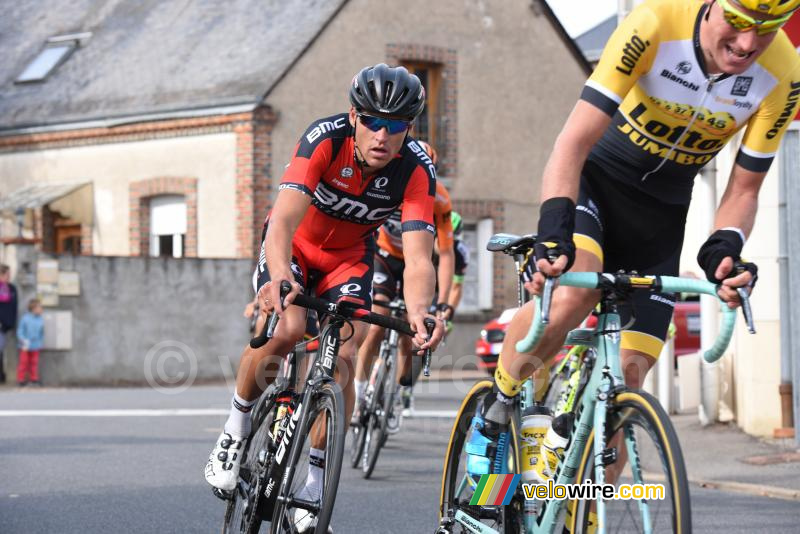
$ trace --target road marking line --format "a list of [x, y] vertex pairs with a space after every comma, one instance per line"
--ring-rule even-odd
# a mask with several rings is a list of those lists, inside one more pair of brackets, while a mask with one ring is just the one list
[[458, 412], [455, 410], [414, 410], [410, 418], [448, 418], [452, 419], [455, 418]]
[[114, 417], [147, 417], [170, 416], [198, 416], [221, 415], [229, 415], [230, 409], [98, 409], [96, 410], [0, 410], [0, 417]]
[[[230, 409], [80, 409], [74, 410], [0, 410], [0, 417], [158, 417], [181, 416], [223, 416], [229, 414]], [[452, 410], [415, 410], [411, 418], [455, 418], [457, 411]]]

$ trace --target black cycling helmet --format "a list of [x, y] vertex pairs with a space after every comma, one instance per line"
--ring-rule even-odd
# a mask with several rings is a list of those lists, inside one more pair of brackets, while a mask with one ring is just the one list
[[375, 113], [413, 120], [422, 112], [425, 102], [425, 91], [418, 77], [410, 73], [403, 67], [391, 67], [382, 63], [371, 67], [367, 67], [363, 69], [353, 78], [349, 95], [352, 106], [359, 112]]

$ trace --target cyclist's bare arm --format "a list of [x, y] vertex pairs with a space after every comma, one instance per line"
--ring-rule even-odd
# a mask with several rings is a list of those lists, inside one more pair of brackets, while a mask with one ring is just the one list
[[452, 246], [448, 248], [439, 250], [439, 262], [437, 272], [437, 277], [439, 290], [438, 301], [441, 303], [449, 303], [450, 296], [455, 269], [455, 254]]
[[[732, 227], [741, 229], [745, 237], [749, 236], [754, 224], [758, 205], [758, 194], [767, 173], [750, 171], [735, 163], [725, 190], [716, 213], [714, 226], [715, 230]], [[752, 279], [751, 273], [746, 271], [737, 276], [723, 281], [719, 296], [731, 306], [738, 305], [739, 298], [735, 288], [748, 285]], [[730, 272], [733, 267], [733, 258], [726, 258], [717, 269], [716, 274], [717, 279], [723, 280]]]
[[[288, 280], [292, 285], [292, 290], [285, 300], [286, 304], [291, 302], [296, 294], [300, 292], [300, 287], [295, 281], [290, 266], [292, 250], [291, 244], [293, 236], [311, 203], [311, 197], [301, 192], [290, 189], [282, 189], [278, 194], [270, 216], [267, 233], [265, 239], [265, 254], [268, 269], [272, 280]], [[260, 292], [261, 303], [268, 311], [276, 307], [280, 313], [282, 307], [274, 305], [280, 301], [280, 289], [279, 284], [269, 284], [269, 288], [264, 292]]]
[[435, 274], [431, 258], [433, 247], [433, 235], [426, 231], [406, 231], [402, 236], [405, 265], [403, 273], [403, 283], [405, 300], [408, 313], [408, 320], [417, 333], [414, 340], [416, 346], [424, 348], [435, 348], [442, 337], [442, 328], [440, 322], [436, 321], [436, 327], [430, 339], [423, 337], [427, 335], [423, 320], [427, 314], [427, 310], [433, 298]]
[[[574, 201], [577, 199], [582, 168], [592, 148], [599, 140], [611, 122], [611, 117], [595, 106], [583, 100], [579, 100], [573, 109], [555, 143], [553, 150], [544, 170], [541, 201], [557, 197], [568, 197]], [[553, 265], [545, 259], [540, 259], [537, 263], [540, 272], [550, 276], [560, 275], [567, 263], [566, 257], [561, 256]], [[540, 294], [545, 278], [537, 273], [532, 283], [526, 284], [527, 289], [536, 294]]]

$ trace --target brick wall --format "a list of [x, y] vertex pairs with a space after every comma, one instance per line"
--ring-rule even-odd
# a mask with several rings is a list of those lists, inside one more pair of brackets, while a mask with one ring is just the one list
[[439, 156], [438, 171], [443, 177], [453, 178], [457, 176], [458, 149], [457, 134], [457, 53], [455, 49], [451, 49], [419, 44], [409, 44], [389, 43], [387, 47], [387, 62], [391, 65], [398, 65], [405, 61], [418, 61], [441, 65], [442, 70], [439, 98], [439, 109], [441, 130], [436, 148]]
[[237, 251], [239, 257], [256, 257], [260, 248], [261, 232], [264, 219], [271, 205], [272, 186], [271, 181], [271, 135], [276, 116], [269, 109], [261, 108], [249, 120], [237, 122], [233, 127], [237, 135], [237, 178], [236, 185], [237, 225]]
[[197, 257], [197, 246], [198, 242], [197, 227], [197, 178], [163, 177], [154, 178], [131, 182], [129, 186], [129, 218], [130, 222], [129, 233], [130, 256], [148, 256], [150, 249], [150, 200], [154, 197], [161, 195], [183, 195], [186, 205], [187, 227], [185, 238], [183, 256], [188, 257]]

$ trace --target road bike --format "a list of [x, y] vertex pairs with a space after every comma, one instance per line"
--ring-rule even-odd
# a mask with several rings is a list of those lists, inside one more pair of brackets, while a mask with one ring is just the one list
[[[444, 465], [440, 502], [440, 525], [436, 533], [468, 532], [478, 534], [517, 533], [552, 533], [563, 523], [570, 532], [661, 532], [691, 532], [691, 510], [686, 470], [677, 436], [667, 415], [657, 400], [646, 392], [628, 388], [622, 378], [620, 359], [620, 336], [626, 325], [621, 324], [618, 305], [629, 299], [633, 291], [693, 292], [717, 296], [717, 286], [705, 281], [667, 276], [643, 276], [633, 273], [599, 273], [569, 272], [558, 278], [558, 284], [602, 291], [596, 327], [571, 331], [564, 344], [586, 347], [593, 355], [585, 384], [577, 388], [568, 409], [575, 415], [567, 447], [553, 477], [554, 486], [565, 486], [587, 481], [602, 487], [608, 479], [616, 484], [662, 484], [664, 499], [608, 499], [601, 495], [595, 499], [526, 499], [524, 488], [519, 485], [504, 506], [471, 504], [476, 493], [486, 489], [475, 476], [467, 473], [464, 447], [473, 417], [494, 383], [488, 380], [477, 383], [463, 401], [452, 430]], [[519, 474], [521, 441], [520, 430], [522, 413], [536, 402], [531, 379], [525, 382], [512, 416], [508, 459], [494, 474]], [[519, 352], [529, 352], [539, 340], [549, 319], [549, 311], [555, 279], [548, 279], [541, 299], [537, 298], [530, 333], [515, 346]], [[723, 304], [720, 334], [712, 348], [703, 355], [710, 363], [721, 357], [732, 336], [736, 312]], [[517, 247], [518, 255], [527, 255], [525, 240], [532, 246], [530, 237], [494, 236], [489, 244], [499, 251]], [[746, 292], [741, 289], [742, 306], [749, 329], [753, 333], [752, 318]], [[563, 384], [557, 388], [561, 394], [566, 388]]]
[[[302, 349], [292, 352], [283, 363], [281, 374], [262, 394], [252, 412], [252, 429], [245, 446], [237, 487], [230, 492], [215, 489], [214, 493], [228, 502], [222, 532], [256, 534], [264, 521], [269, 522], [270, 533], [293, 533], [310, 526], [316, 534], [327, 533], [339, 482], [345, 439], [345, 408], [341, 389], [334, 379], [339, 349], [344, 325], [349, 325], [352, 333], [352, 321], [361, 321], [414, 335], [408, 323], [360, 309], [346, 301], [335, 303], [299, 294], [292, 303], [316, 311], [323, 325], [318, 350], [307, 364], [304, 380], [298, 380], [304, 362]], [[312, 436], [318, 436], [325, 431], [325, 455], [321, 495], [314, 499], [304, 498], [299, 495], [305, 484], [304, 474], [308, 469]], [[273, 314], [259, 336], [250, 341], [251, 348], [260, 348], [271, 338], [278, 321], [278, 314]], [[282, 299], [290, 291], [291, 286], [285, 282], [281, 285]]]
[[[381, 450], [388, 437], [388, 426], [390, 417], [401, 417], [401, 413], [396, 413], [395, 399], [397, 394], [397, 379], [399, 331], [391, 329], [385, 329], [379, 352], [379, 358], [371, 373], [370, 383], [365, 393], [365, 399], [358, 420], [350, 427], [351, 439], [351, 466], [355, 468], [361, 467], [364, 478], [370, 478]], [[386, 304], [377, 301], [373, 304], [388, 308], [390, 317], [400, 320], [407, 312], [403, 299], [396, 299]], [[423, 371], [426, 377], [430, 375], [430, 353], [428, 352], [423, 359]]]

